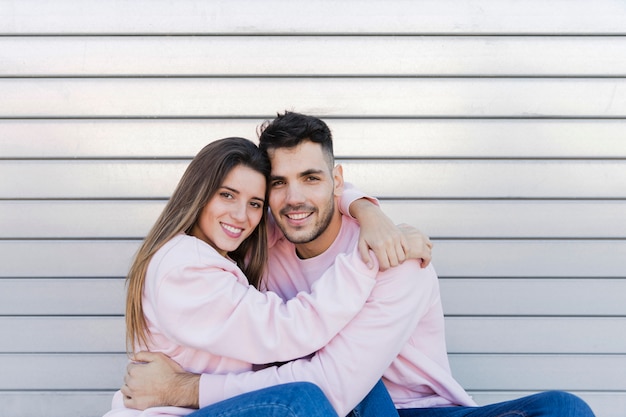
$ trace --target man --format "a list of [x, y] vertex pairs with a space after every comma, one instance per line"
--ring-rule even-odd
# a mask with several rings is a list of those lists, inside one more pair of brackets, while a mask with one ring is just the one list
[[[200, 407], [246, 392], [286, 382], [307, 381], [317, 384], [324, 392], [339, 415], [345, 415], [361, 401], [381, 376], [401, 416], [499, 416], [510, 414], [533, 416], [571, 416], [586, 417], [594, 415], [587, 405], [575, 396], [561, 392], [545, 393], [499, 404], [478, 407], [451, 375], [445, 344], [444, 321], [436, 273], [431, 265], [422, 269], [417, 261], [409, 260], [396, 267], [379, 272], [375, 286], [366, 304], [353, 320], [325, 347], [311, 357], [252, 372], [234, 375], [195, 375], [186, 373], [161, 355], [143, 354], [137, 358], [150, 364], [131, 366], [122, 392], [129, 397], [127, 407], [139, 406], [147, 397], [151, 405], [189, 403]], [[308, 291], [321, 273], [333, 264], [336, 255], [353, 249], [358, 242], [359, 226], [351, 217], [339, 214], [335, 197], [343, 191], [342, 167], [334, 165], [330, 132], [324, 122], [313, 117], [287, 112], [265, 126], [260, 137], [260, 147], [269, 154], [272, 167], [269, 204], [275, 221], [284, 234], [271, 248], [267, 288], [287, 299], [302, 290]]]

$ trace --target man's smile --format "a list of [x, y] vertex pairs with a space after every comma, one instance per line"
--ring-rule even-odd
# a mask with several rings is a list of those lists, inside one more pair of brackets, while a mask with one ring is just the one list
[[293, 213], [285, 214], [286, 216], [287, 217], [292, 220], [302, 220], [312, 215], [312, 212], [302, 212], [300, 213]]

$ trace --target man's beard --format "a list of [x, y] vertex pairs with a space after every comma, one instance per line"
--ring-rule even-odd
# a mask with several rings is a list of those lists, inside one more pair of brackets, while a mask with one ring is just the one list
[[[301, 236], [297, 231], [293, 231], [293, 229], [285, 230], [286, 229], [281, 222], [277, 222], [277, 224], [289, 242], [296, 244], [302, 244], [309, 243], [321, 236], [326, 230], [330, 224], [334, 215], [335, 208], [333, 199], [329, 199], [329, 203], [325, 211], [326, 214], [322, 217], [318, 219], [314, 225], [314, 229], [312, 230], [306, 235]], [[287, 206], [284, 210], [292, 210], [297, 211], [297, 208]], [[322, 212], [318, 210], [318, 214]]]

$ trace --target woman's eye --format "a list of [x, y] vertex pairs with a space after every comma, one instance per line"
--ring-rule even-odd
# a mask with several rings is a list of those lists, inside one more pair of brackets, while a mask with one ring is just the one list
[[221, 192], [220, 194], [223, 198], [232, 199], [233, 197], [234, 196], [230, 193], [226, 192]]

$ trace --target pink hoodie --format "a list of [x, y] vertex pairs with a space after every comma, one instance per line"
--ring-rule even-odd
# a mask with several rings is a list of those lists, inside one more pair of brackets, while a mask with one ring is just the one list
[[[373, 290], [364, 307], [337, 336], [311, 358], [294, 361], [278, 367], [272, 367], [255, 372], [223, 375], [202, 375], [200, 385], [200, 407], [247, 392], [278, 384], [296, 381], [309, 381], [318, 385], [324, 392], [339, 415], [345, 415], [361, 401], [381, 376], [397, 408], [414, 408], [459, 405], [471, 406], [476, 404], [451, 375], [445, 343], [444, 321], [437, 276], [432, 266], [422, 269], [416, 261], [407, 261], [401, 265], [379, 273]], [[271, 249], [268, 287], [286, 299], [301, 291], [310, 290], [322, 272], [331, 267], [342, 253], [352, 253], [357, 244], [360, 226], [351, 218], [343, 215], [341, 232], [329, 249], [319, 256], [303, 260], [296, 256], [294, 245], [283, 238]]]
[[[213, 247], [194, 237], [182, 234], [169, 241], [154, 255], [147, 272], [143, 298], [144, 311], [152, 337], [149, 350], [166, 353], [188, 371], [218, 373], [250, 371], [253, 365], [294, 359], [314, 352], [325, 345], [360, 311], [375, 283], [376, 270], [365, 265], [356, 251], [340, 256], [332, 267], [306, 292], [295, 293], [287, 302], [272, 292], [260, 292], [250, 285], [241, 270], [230, 260], [220, 255]], [[138, 416], [175, 416], [188, 414], [194, 410], [174, 407], [156, 407], [142, 411], [124, 408], [121, 391], [114, 395], [111, 411], [105, 417]]]

